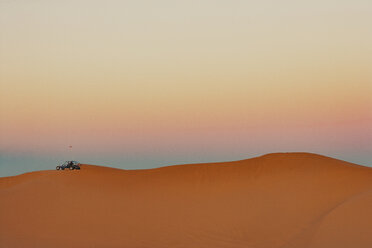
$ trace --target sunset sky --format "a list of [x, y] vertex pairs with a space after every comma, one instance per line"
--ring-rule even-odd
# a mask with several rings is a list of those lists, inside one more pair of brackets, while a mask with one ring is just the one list
[[236, 160], [272, 152], [303, 151], [318, 153], [361, 164], [372, 165], [372, 0], [259, 1], [191, 0], [187, 1], [151, 0], [115, 1], [46, 1], [0, 0], [0, 176], [41, 169], [52, 169], [62, 160], [75, 159], [85, 163], [101, 164], [127, 169], [149, 168], [172, 164]]

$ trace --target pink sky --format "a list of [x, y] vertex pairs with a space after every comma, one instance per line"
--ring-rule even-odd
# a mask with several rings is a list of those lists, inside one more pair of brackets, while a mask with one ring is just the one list
[[303, 151], [316, 152], [366, 164], [372, 163], [372, 49], [372, 32], [369, 25], [372, 21], [372, 5], [366, 1], [338, 2], [330, 0], [299, 4], [289, 1], [282, 2], [268, 1], [266, 5], [260, 1], [238, 2], [188, 1], [186, 3], [139, 1], [112, 2], [106, 5], [99, 1], [82, 1], [0, 2], [0, 154], [29, 154], [61, 156], [69, 152], [67, 146], [72, 145], [76, 156], [125, 157], [127, 153], [136, 157], [171, 156], [173, 161], [185, 161], [185, 155], [195, 162], [201, 159], [238, 159], [256, 154], [280, 151]]

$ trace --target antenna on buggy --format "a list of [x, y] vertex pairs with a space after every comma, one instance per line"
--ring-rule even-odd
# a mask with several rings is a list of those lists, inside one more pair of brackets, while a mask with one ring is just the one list
[[73, 158], [72, 145], [70, 145], [68, 146], [69, 150], [68, 148], [69, 152], [70, 159], [75, 159]]

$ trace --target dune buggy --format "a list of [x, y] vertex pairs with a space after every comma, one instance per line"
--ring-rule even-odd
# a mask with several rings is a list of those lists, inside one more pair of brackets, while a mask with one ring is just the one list
[[62, 164], [63, 165], [58, 165], [56, 168], [56, 170], [63, 170], [67, 169], [74, 170], [80, 170], [80, 163], [76, 161], [67, 161]]

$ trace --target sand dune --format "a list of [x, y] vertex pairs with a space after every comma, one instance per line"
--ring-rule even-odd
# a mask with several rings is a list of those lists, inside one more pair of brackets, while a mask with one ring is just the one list
[[220, 163], [172, 166], [146, 170], [122, 170], [84, 164], [81, 171], [45, 171], [29, 173], [13, 177], [0, 178], [0, 248], [35, 247], [39, 248], [48, 247], [108, 247], [147, 247], [152, 248], [181, 247], [216, 248], [222, 247], [269, 248], [313, 248], [372, 247], [372, 169], [318, 155], [306, 153], [278, 153], [241, 161]]

